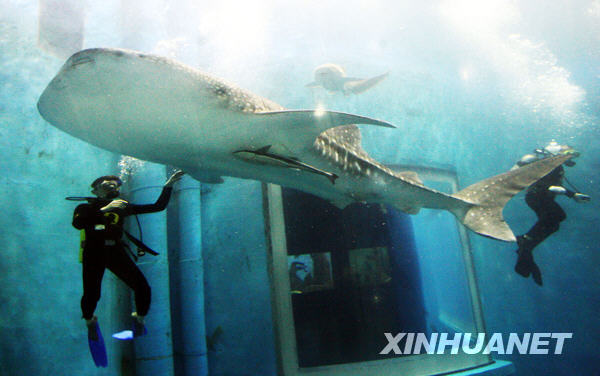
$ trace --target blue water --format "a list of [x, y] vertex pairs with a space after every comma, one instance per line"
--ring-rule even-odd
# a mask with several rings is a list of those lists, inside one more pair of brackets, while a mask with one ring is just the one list
[[[419, 5], [412, 1], [287, 2], [283, 1], [195, 3], [191, 1], [87, 2], [77, 16], [58, 6], [43, 7], [36, 1], [0, 0], [0, 147], [2, 151], [0, 242], [0, 375], [77, 375], [128, 374], [138, 346], [109, 342], [109, 369], [96, 370], [89, 355], [78, 303], [81, 295], [81, 264], [77, 263], [78, 233], [70, 225], [73, 206], [64, 196], [88, 194], [88, 185], [99, 175], [120, 172], [120, 157], [75, 139], [46, 123], [37, 113], [36, 100], [67, 57], [40, 46], [62, 26], [80, 23], [81, 48], [102, 47], [129, 48], [171, 57], [226, 79], [289, 108], [313, 108], [318, 105], [390, 121], [399, 129], [363, 128], [363, 147], [376, 159], [388, 164], [411, 163], [453, 167], [462, 187], [509, 169], [522, 155], [555, 139], [582, 151], [575, 167], [566, 169], [568, 179], [593, 201], [582, 205], [560, 196], [557, 200], [569, 216], [556, 233], [536, 249], [536, 259], [545, 276], [543, 288], [513, 273], [516, 246], [469, 234], [487, 331], [491, 333], [560, 332], [574, 333], [561, 355], [501, 355], [494, 358], [513, 361], [518, 375], [593, 375], [598, 373], [600, 278], [598, 249], [600, 140], [600, 1], [557, 2], [437, 1]], [[171, 320], [155, 338], [167, 349], [149, 357], [174, 359], [174, 374], [184, 374], [183, 359], [199, 359], [204, 375], [245, 375], [274, 374], [276, 365], [261, 187], [257, 182], [227, 179], [224, 185], [199, 185], [186, 178], [185, 186], [203, 197], [194, 215], [186, 212], [173, 200], [160, 225], [170, 239], [157, 242], [165, 254], [143, 265], [155, 297], [149, 321], [167, 315]], [[370, 77], [389, 71], [387, 79], [363, 94], [347, 96], [304, 87], [313, 80], [312, 69], [328, 61], [343, 66], [349, 76]], [[107, 273], [97, 311], [106, 337], [127, 325], [131, 298], [121, 283]], [[508, 204], [504, 217], [517, 234], [527, 231], [536, 219], [520, 193]], [[134, 171], [141, 187], [159, 186], [167, 176], [163, 167], [147, 164]], [[189, 330], [214, 338], [212, 351], [203, 341], [185, 346]], [[178, 232], [194, 233], [191, 251], [174, 239]], [[169, 312], [169, 306], [192, 300], [191, 307]], [[57, 27], [39, 27], [49, 14]], [[142, 199], [152, 201], [159, 191], [152, 190]], [[164, 265], [167, 261], [179, 265], [176, 272]], [[183, 201], [184, 189], [173, 199]], [[183, 274], [190, 260], [191, 274]], [[192, 329], [179, 324], [190, 321]]]

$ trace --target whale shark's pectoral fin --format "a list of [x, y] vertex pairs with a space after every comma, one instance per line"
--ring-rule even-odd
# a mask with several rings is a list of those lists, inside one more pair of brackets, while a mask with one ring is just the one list
[[328, 199], [329, 202], [336, 207], [340, 209], [344, 209], [345, 208], [351, 204], [356, 202], [356, 200], [354, 200], [348, 197], [341, 195], [339, 197], [333, 198]]
[[421, 208], [420, 207], [412, 206], [407, 206], [403, 207], [398, 207], [398, 209], [407, 214], [411, 215], [415, 215], [419, 213]]
[[311, 82], [305, 85], [305, 87], [312, 88], [322, 86], [316, 81], [312, 81], [314, 82]]
[[345, 78], [346, 82], [344, 84], [344, 92], [347, 93], [359, 94], [375, 86], [389, 75], [389, 71], [385, 73], [368, 79], [349, 78]]
[[265, 126], [270, 126], [273, 132], [281, 133], [288, 132], [299, 142], [303, 142], [305, 146], [312, 146], [317, 136], [327, 129], [342, 125], [357, 124], [362, 124], [375, 125], [390, 128], [396, 128], [392, 124], [379, 120], [367, 117], [340, 112], [316, 110], [289, 110], [287, 111], [257, 112], [253, 116], [263, 117], [266, 123]]
[[202, 183], [211, 184], [220, 184], [224, 182], [224, 179], [220, 176], [222, 175], [218, 174], [207, 171], [200, 170], [196, 171], [191, 171], [191, 172], [186, 169], [186, 172], [188, 172], [190, 176], [191, 176], [198, 181]]

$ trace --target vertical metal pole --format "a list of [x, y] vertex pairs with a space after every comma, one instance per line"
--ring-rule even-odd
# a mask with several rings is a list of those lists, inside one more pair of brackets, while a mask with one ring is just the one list
[[[482, 306], [479, 289], [475, 272], [475, 268], [470, 240], [465, 226], [456, 221], [457, 226], [462, 246], [462, 253], [465, 265], [465, 269], [467, 277], [472, 307], [473, 316], [477, 333], [486, 333], [485, 321], [484, 320]], [[452, 182], [452, 193], [459, 191], [458, 177], [456, 180]], [[491, 361], [491, 355], [488, 355], [488, 360]]]

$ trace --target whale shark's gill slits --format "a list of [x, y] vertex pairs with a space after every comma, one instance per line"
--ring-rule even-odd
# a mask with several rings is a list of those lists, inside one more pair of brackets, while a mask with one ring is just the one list
[[370, 176], [377, 171], [403, 181], [407, 180], [401, 175], [372, 159], [361, 147], [361, 135], [357, 125], [350, 125], [335, 127], [327, 130], [317, 137], [315, 141], [314, 146], [321, 155], [327, 158], [329, 162], [346, 172], [354, 176]]
[[385, 171], [385, 167], [380, 167], [373, 164], [367, 159], [370, 157], [363, 155], [359, 155], [350, 147], [342, 143], [339, 139], [333, 138], [325, 132], [315, 140], [314, 146], [318, 152], [332, 164], [344, 171], [355, 176], [366, 175], [368, 176], [374, 170], [378, 168]]

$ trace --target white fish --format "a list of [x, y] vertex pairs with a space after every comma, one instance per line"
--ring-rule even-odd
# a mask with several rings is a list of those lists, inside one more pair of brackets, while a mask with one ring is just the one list
[[350, 94], [359, 94], [375, 86], [376, 85], [388, 76], [389, 72], [367, 79], [356, 78], [352, 77], [347, 77], [343, 68], [336, 64], [328, 63], [320, 66], [315, 69], [314, 74], [315, 81], [311, 82], [305, 86], [310, 87], [315, 87], [320, 86], [331, 92], [342, 92], [347, 95]]

